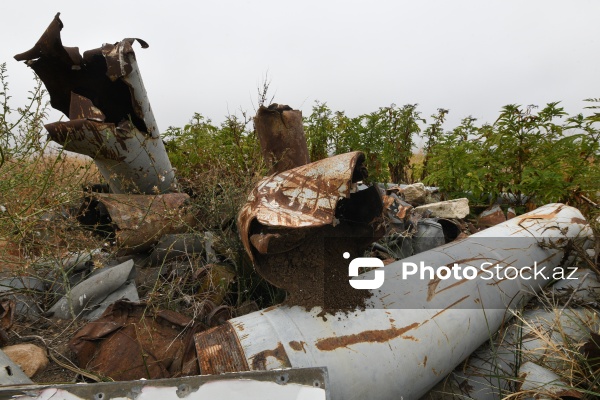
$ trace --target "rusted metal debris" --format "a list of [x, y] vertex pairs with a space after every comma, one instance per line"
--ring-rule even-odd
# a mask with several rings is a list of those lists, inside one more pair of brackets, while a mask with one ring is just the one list
[[273, 103], [267, 107], [261, 105], [254, 119], [255, 129], [260, 142], [263, 157], [267, 165], [270, 166], [269, 174], [278, 173], [310, 163], [310, 159], [303, 125], [302, 112], [298, 110], [293, 110], [290, 106]]
[[60, 144], [66, 149], [92, 157], [113, 193], [130, 193], [153, 194], [169, 192], [175, 187], [174, 171], [169, 160], [155, 121], [139, 70], [132, 45], [137, 40], [145, 49], [149, 45], [141, 39], [128, 38], [114, 44], [105, 44], [100, 48], [87, 51], [81, 56], [77, 47], [63, 47], [60, 35], [63, 24], [58, 13], [34, 47], [28, 51], [15, 56], [16, 61], [24, 61], [34, 70], [44, 83], [50, 95], [51, 105], [69, 117], [70, 121], [46, 124], [50, 138]]
[[120, 255], [130, 254], [150, 249], [164, 234], [185, 233], [195, 225], [195, 216], [190, 212], [188, 194], [174, 193], [159, 195], [136, 195], [95, 193], [86, 197], [82, 206], [79, 219], [82, 224], [95, 227], [100, 230], [106, 230], [114, 237]]
[[[273, 285], [285, 289], [288, 293], [287, 304], [297, 304], [308, 308], [319, 305], [327, 309], [353, 309], [364, 304], [365, 297], [369, 293], [357, 291], [347, 284], [347, 261], [340, 256], [346, 251], [355, 256], [361, 254], [367, 246], [383, 234], [381, 218], [383, 208], [380, 191], [373, 186], [358, 190], [358, 184], [366, 175], [363, 153], [353, 152], [336, 156], [292, 169], [264, 179], [253, 190], [238, 216], [238, 226], [246, 251], [253, 260], [256, 271]], [[324, 287], [343, 294], [343, 302], [324, 306]]]
[[[373, 292], [366, 309], [321, 318], [319, 308], [308, 311], [300, 307], [277, 306], [237, 318], [214, 330], [197, 334], [195, 340], [200, 364], [208, 366], [204, 373], [243, 366], [243, 362], [235, 364], [230, 361], [243, 357], [250, 369], [270, 369], [327, 365], [331, 379], [332, 399], [363, 398], [396, 399], [400, 396], [416, 399], [423, 395], [480, 345], [510, 317], [515, 308], [519, 307], [551, 280], [552, 276], [527, 276], [505, 279], [498, 277], [491, 280], [448, 278], [421, 279], [418, 275], [403, 277], [404, 262], [419, 263], [423, 261], [432, 266], [453, 265], [465, 266], [475, 262], [499, 264], [504, 272], [509, 266], [520, 268], [538, 261], [551, 270], [561, 264], [565, 253], [564, 244], [570, 240], [589, 240], [590, 230], [577, 209], [560, 204], [551, 204], [473, 235], [466, 239], [387, 265], [385, 284]], [[221, 334], [220, 351], [206, 345], [208, 335]], [[359, 279], [373, 279], [375, 270], [359, 275]], [[369, 373], [365, 373], [365, 366], [369, 366]]]
[[[252, 257], [255, 253], [249, 239], [255, 232], [250, 228], [255, 221], [262, 225], [280, 228], [297, 228], [320, 227], [326, 225], [337, 226], [341, 221], [336, 212], [339, 200], [350, 199], [351, 194], [359, 192], [356, 183], [366, 177], [366, 169], [364, 165], [365, 155], [360, 152], [351, 152], [318, 161], [268, 177], [259, 182], [250, 195], [247, 202], [242, 208], [238, 216], [238, 224], [242, 241], [248, 254]], [[381, 205], [379, 210], [367, 210], [371, 215], [362, 218], [368, 220], [381, 212]]]
[[69, 346], [74, 353], [80, 367], [111, 378], [115, 380], [154, 379], [193, 375], [199, 374], [198, 364], [194, 351], [193, 334], [204, 327], [194, 323], [191, 319], [175, 312], [167, 310], [152, 312], [145, 303], [134, 303], [126, 301], [119, 301], [108, 308], [101, 318], [86, 325], [78, 331], [70, 341]]

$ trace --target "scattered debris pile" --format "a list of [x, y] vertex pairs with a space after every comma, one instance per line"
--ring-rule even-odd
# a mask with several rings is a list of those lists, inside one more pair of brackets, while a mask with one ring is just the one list
[[[591, 230], [579, 210], [560, 204], [550, 204], [523, 215], [497, 204], [474, 213], [466, 198], [442, 201], [436, 189], [418, 183], [411, 185], [366, 184], [365, 154], [357, 151], [310, 163], [300, 112], [279, 104], [259, 108], [255, 122], [265, 161], [272, 173], [258, 183], [239, 213], [237, 224], [244, 250], [259, 275], [288, 294], [284, 302], [260, 311], [252, 301], [234, 309], [225, 300], [236, 281], [235, 260], [245, 257], [220, 248], [215, 233], [199, 231], [191, 197], [178, 192], [175, 176], [154, 120], [132, 47], [137, 40], [145, 49], [148, 45], [140, 39], [128, 39], [80, 54], [77, 48], [63, 46], [59, 35], [63, 26], [58, 14], [32, 49], [15, 57], [33, 68], [47, 87], [53, 107], [65, 113], [71, 120], [46, 125], [51, 139], [68, 149], [92, 157], [108, 183], [108, 190], [87, 190], [75, 214], [79, 223], [105, 238], [104, 247], [70, 254], [58, 260], [38, 259], [32, 264], [53, 266], [45, 279], [30, 276], [8, 277], [0, 282], [0, 345], [9, 343], [15, 318], [41, 322], [44, 318], [63, 319], [76, 325], [67, 345], [76, 366], [39, 348], [7, 347], [0, 354], [0, 381], [13, 385], [29, 385], [0, 392], [42, 398], [89, 390], [99, 400], [107, 393], [133, 398], [140, 393], [166, 393], [167, 388], [179, 397], [214, 386], [225, 394], [221, 381], [270, 392], [288, 384], [287, 396], [299, 394], [296, 385], [317, 398], [406, 398], [462, 396], [492, 400], [516, 391], [543, 393], [549, 398], [583, 398], [568, 382], [560, 382], [553, 369], [565, 367], [541, 348], [555, 349], [572, 342], [584, 342], [582, 357], [598, 354], [598, 281], [591, 271], [577, 275], [576, 285], [566, 279], [545, 290], [553, 277], [518, 274], [538, 259], [551, 268], [567, 269], [575, 260], [574, 249], [588, 250]], [[406, 265], [425, 263], [437, 269], [461, 269], [475, 261], [517, 271], [516, 278], [488, 281], [452, 276], [447, 279], [406, 274]], [[377, 257], [385, 267], [386, 284], [377, 289], [357, 290], [349, 285], [348, 260], [366, 257]], [[79, 381], [150, 379], [108, 386], [104, 383], [75, 386], [37, 387], [29, 380], [48, 365], [49, 361], [75, 373]], [[541, 305], [521, 313], [526, 303], [542, 294], [553, 299], [569, 294], [559, 310], [549, 311]], [[191, 304], [189, 316], [154, 304], [155, 296], [167, 297], [166, 305]], [[163, 276], [169, 276], [172, 291], [163, 294], [155, 290]], [[188, 275], [181, 260], [201, 260]], [[373, 280], [375, 266], [354, 279]], [[180, 297], [182, 286], [190, 290]], [[211, 374], [215, 377], [184, 377]]]

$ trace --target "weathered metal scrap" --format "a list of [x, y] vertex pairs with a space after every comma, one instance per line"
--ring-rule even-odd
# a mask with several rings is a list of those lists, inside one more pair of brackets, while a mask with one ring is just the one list
[[189, 318], [172, 311], [152, 311], [147, 304], [119, 301], [108, 308], [101, 318], [82, 327], [70, 340], [69, 345], [75, 356], [80, 367], [111, 378], [115, 380], [154, 379], [198, 374], [198, 365], [195, 355], [192, 335], [203, 327]]
[[0, 349], [0, 385], [25, 385], [34, 384], [31, 380], [14, 361], [13, 361]]
[[[383, 206], [379, 190], [374, 186], [358, 191], [358, 184], [366, 175], [363, 153], [353, 152], [332, 157], [286, 171], [264, 179], [253, 190], [238, 217], [238, 225], [242, 241], [259, 274], [276, 286], [285, 289], [289, 294], [287, 303], [308, 306], [323, 305], [323, 292], [326, 279], [330, 291], [345, 291], [352, 309], [364, 301], [364, 293], [355, 292], [346, 283], [346, 262], [335, 249], [343, 247], [356, 257], [371, 243], [383, 234], [383, 229], [379, 229]], [[344, 308], [340, 303], [337, 308]]]
[[189, 257], [189, 258], [206, 253], [207, 242], [209, 239], [207, 234], [190, 233], [186, 234], [169, 234], [162, 236], [150, 255], [150, 265], [162, 265], [167, 262], [175, 259]]
[[472, 354], [464, 365], [458, 367], [442, 381], [435, 386], [422, 400], [432, 400], [444, 398], [447, 394], [479, 400], [500, 400], [516, 390], [515, 381], [520, 373], [519, 366], [526, 362], [540, 363], [556, 370], [566, 370], [570, 368], [567, 357], [558, 348], [568, 352], [568, 345], [580, 342], [589, 335], [591, 330], [600, 328], [600, 319], [597, 312], [585, 309], [549, 310], [537, 309], [527, 311], [505, 329], [501, 330], [492, 345], [486, 344]]
[[254, 124], [260, 143], [263, 157], [267, 165], [270, 166], [270, 174], [283, 172], [289, 169], [301, 166], [310, 162], [309, 154], [305, 135], [303, 127], [302, 112], [298, 110], [293, 110], [290, 106], [273, 103], [267, 107], [261, 105], [254, 119]]
[[63, 26], [58, 13], [32, 50], [14, 56], [17, 61], [25, 61], [38, 74], [49, 92], [52, 106], [69, 117], [70, 121], [53, 123], [46, 125], [51, 139], [62, 145], [65, 149], [87, 155], [93, 158], [100, 171], [114, 193], [133, 193], [152, 194], [169, 192], [175, 185], [174, 171], [169, 160], [155, 121], [139, 70], [132, 45], [137, 40], [145, 49], [149, 45], [142, 40], [129, 38], [114, 44], [105, 44], [100, 48], [84, 52], [82, 58], [77, 47], [63, 47], [60, 35]]
[[62, 399], [67, 400], [98, 399], [149, 400], [179, 400], [183, 398], [187, 400], [227, 400], [234, 399], [255, 400], [326, 400], [330, 399], [328, 377], [326, 368], [308, 368], [273, 371], [265, 371], [234, 373], [214, 376], [194, 376], [155, 380], [140, 380], [124, 382], [103, 382], [90, 384], [42, 385], [20, 385], [0, 389], [0, 397], [18, 400], [33, 400]]
[[[111, 294], [124, 285], [128, 278], [134, 265], [133, 259], [113, 267], [104, 268], [71, 289], [67, 295], [62, 298], [48, 310], [52, 312], [54, 317], [64, 319], [79, 318], [84, 313], [90, 311], [93, 306], [97, 306]], [[128, 300], [138, 300], [134, 298]]]
[[336, 207], [340, 199], [349, 199], [351, 194], [358, 191], [356, 183], [366, 177], [366, 169], [364, 165], [365, 157], [362, 152], [351, 152], [328, 158], [302, 166], [265, 178], [257, 184], [249, 196], [248, 201], [242, 208], [238, 217], [242, 240], [248, 253], [252, 254], [249, 240], [250, 226], [254, 220], [267, 226], [291, 228], [310, 227], [317, 227], [325, 225], [335, 225], [341, 222], [336, 219]]
[[[564, 245], [570, 240], [587, 239], [590, 232], [580, 212], [573, 208], [559, 204], [551, 204], [458, 241], [385, 266], [385, 283], [378, 289], [374, 289], [365, 309], [323, 317], [318, 307], [308, 311], [301, 307], [277, 306], [230, 320], [226, 325], [196, 335], [197, 352], [203, 375], [222, 369], [247, 367], [251, 370], [272, 369], [290, 367], [328, 366], [332, 399], [396, 399], [400, 396], [414, 400], [423, 395], [495, 332], [514, 310], [551, 280], [552, 276], [535, 276], [525, 268], [538, 262], [550, 269], [559, 268], [564, 255]], [[444, 265], [451, 269], [451, 274], [445, 278], [404, 274], [412, 262], [418, 266], [421, 262], [438, 270]], [[486, 262], [499, 271], [487, 280], [456, 277], [453, 271], [476, 265], [489, 272]], [[218, 348], [203, 345], [209, 335], [222, 335]], [[376, 270], [359, 275], [358, 279], [373, 280]], [[514, 279], [506, 279], [501, 275], [510, 273], [518, 272]], [[231, 363], [234, 358], [245, 362]]]
[[95, 193], [85, 198], [80, 214], [79, 220], [82, 224], [95, 227], [100, 230], [104, 229], [114, 236], [120, 254], [123, 255], [148, 250], [165, 234], [186, 233], [195, 223], [195, 216], [190, 212], [188, 194], [174, 193], [159, 195], [136, 195]]
[[2, 300], [0, 309], [2, 309], [0, 320], [0, 342], [9, 337], [3, 336], [2, 332], [11, 326], [6, 323], [16, 315], [22, 318], [31, 319], [37, 319], [42, 313], [39, 304], [39, 297], [46, 289], [44, 282], [39, 278], [28, 276], [19, 276], [17, 277], [7, 278], [0, 280], [0, 299]]
[[555, 373], [532, 362], [526, 362], [519, 368], [519, 384], [517, 389], [521, 394], [537, 400], [569, 399], [569, 400], [582, 398], [585, 394], [572, 388], [562, 379]]

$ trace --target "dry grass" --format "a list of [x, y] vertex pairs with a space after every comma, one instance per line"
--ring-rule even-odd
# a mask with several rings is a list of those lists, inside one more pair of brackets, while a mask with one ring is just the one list
[[8, 159], [0, 169], [0, 264], [0, 270], [26, 267], [27, 258], [32, 256], [49, 255], [59, 256], [78, 247], [85, 247], [89, 235], [84, 234], [80, 229], [76, 229], [72, 211], [78, 207], [82, 192], [82, 186], [91, 182], [99, 182], [101, 177], [96, 167], [91, 159], [64, 153], [42, 154], [33, 157]]

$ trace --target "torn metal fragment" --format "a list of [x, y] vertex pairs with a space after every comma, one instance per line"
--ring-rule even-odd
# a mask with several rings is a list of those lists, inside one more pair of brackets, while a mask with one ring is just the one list
[[342, 303], [331, 304], [332, 309], [353, 309], [358, 306], [363, 306], [368, 291], [358, 292], [347, 284], [347, 261], [341, 256], [346, 252], [356, 257], [383, 234], [382, 214], [383, 208], [380, 190], [373, 186], [365, 186], [365, 190], [358, 190], [358, 182], [366, 177], [363, 153], [353, 152], [332, 157], [286, 171], [264, 179], [252, 191], [238, 218], [238, 225], [241, 237], [247, 252], [253, 260], [256, 271], [270, 283], [288, 292], [287, 303], [310, 307], [323, 304], [325, 286], [332, 291], [344, 293]]
[[190, 211], [188, 194], [174, 193], [160, 195], [135, 195], [94, 193], [86, 198], [80, 212], [79, 220], [83, 225], [93, 226], [97, 229], [104, 230], [114, 236], [120, 255], [130, 254], [150, 249], [163, 236], [167, 234], [184, 233], [195, 225], [195, 217]]
[[126, 282], [134, 265], [133, 259], [116, 266], [98, 270], [97, 273], [72, 288], [67, 295], [59, 300], [49, 311], [52, 312], [54, 317], [62, 319], [78, 318], [92, 306], [99, 304]]
[[175, 312], [166, 310], [154, 312], [147, 304], [130, 302], [121, 300], [115, 303], [108, 308], [101, 318], [82, 327], [69, 342], [70, 349], [74, 352], [77, 362], [80, 367], [115, 380], [154, 379], [198, 374], [198, 365], [193, 349], [193, 334], [203, 327], [199, 325], [194, 325], [191, 319]]
[[60, 144], [66, 149], [92, 157], [114, 193], [137, 193], [148, 194], [170, 192], [175, 186], [174, 173], [158, 130], [143, 83], [132, 46], [136, 40], [146, 49], [148, 44], [140, 39], [128, 38], [114, 44], [105, 44], [100, 48], [88, 51], [81, 57], [78, 48], [63, 47], [60, 34], [63, 25], [58, 13], [32, 50], [14, 56], [17, 61], [26, 61], [44, 83], [49, 93], [52, 107], [63, 112], [71, 121], [53, 123], [46, 125], [50, 138]]
[[273, 103], [267, 107], [261, 105], [254, 119], [255, 129], [259, 140], [264, 161], [270, 168], [269, 174], [282, 172], [297, 167], [304, 165], [310, 162], [309, 153], [303, 126], [302, 112], [298, 110], [293, 110], [290, 106]]
[[[357, 191], [355, 183], [363, 179], [366, 174], [366, 169], [363, 164], [365, 159], [364, 153], [359, 152], [352, 152], [335, 156], [286, 171], [264, 179], [258, 183], [249, 196], [248, 201], [242, 208], [238, 217], [238, 224], [242, 241], [246, 250], [251, 257], [253, 253], [250, 243], [251, 225], [255, 220], [265, 226], [288, 228], [320, 227], [326, 225], [336, 225], [340, 222], [336, 217], [336, 208], [340, 199], [349, 199], [351, 194]], [[374, 210], [370, 212], [377, 214]]]

